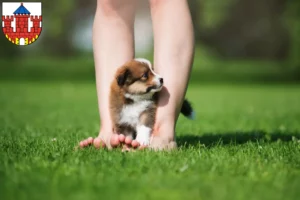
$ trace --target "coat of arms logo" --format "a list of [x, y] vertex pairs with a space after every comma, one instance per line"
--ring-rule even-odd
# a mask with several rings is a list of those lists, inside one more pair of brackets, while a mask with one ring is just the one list
[[28, 45], [33, 43], [37, 40], [41, 33], [42, 29], [42, 4], [39, 2], [18, 2], [20, 3], [12, 2], [14, 3], [8, 2], [2, 2], [2, 29], [5, 36], [9, 41], [16, 45]]

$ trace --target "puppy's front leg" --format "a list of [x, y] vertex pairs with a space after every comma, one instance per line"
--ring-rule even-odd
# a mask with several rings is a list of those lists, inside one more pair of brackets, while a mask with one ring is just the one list
[[147, 146], [150, 144], [150, 139], [152, 131], [154, 125], [155, 117], [155, 109], [154, 107], [147, 110], [142, 113], [139, 119], [139, 123], [136, 128], [137, 135], [136, 137], [137, 143], [138, 141], [140, 145]]
[[140, 145], [144, 146], [148, 146], [150, 143], [150, 138], [152, 130], [152, 129], [144, 125], [138, 125], [137, 128], [137, 132], [136, 141], [139, 142]]

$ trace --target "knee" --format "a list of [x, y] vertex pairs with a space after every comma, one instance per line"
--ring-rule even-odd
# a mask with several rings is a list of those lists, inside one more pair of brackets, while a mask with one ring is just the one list
[[117, 13], [119, 12], [122, 7], [124, 3], [124, 1], [114, 0], [97, 0], [97, 10], [101, 12], [103, 15], [108, 16], [113, 16]]

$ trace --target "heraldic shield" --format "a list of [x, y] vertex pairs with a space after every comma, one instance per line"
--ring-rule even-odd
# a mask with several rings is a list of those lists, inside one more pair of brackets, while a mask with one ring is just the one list
[[18, 2], [20, 3], [14, 2], [2, 2], [2, 29], [5, 37], [12, 43], [16, 45], [28, 45], [34, 43], [39, 37], [41, 33], [42, 29], [42, 4], [39, 2]]

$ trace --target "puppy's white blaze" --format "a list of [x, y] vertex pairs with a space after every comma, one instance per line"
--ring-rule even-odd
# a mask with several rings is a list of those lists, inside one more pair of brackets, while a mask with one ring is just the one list
[[146, 146], [150, 144], [150, 138], [151, 132], [151, 128], [147, 127], [143, 125], [138, 125], [137, 128], [137, 132], [136, 141], [139, 142], [140, 145], [144, 145]]
[[135, 58], [134, 60], [138, 62], [147, 64], [148, 65], [150, 69], [152, 69], [152, 65], [150, 61], [146, 59], [142, 58]]
[[141, 100], [143, 101], [135, 102], [132, 104], [127, 105], [123, 106], [122, 110], [121, 110], [119, 123], [122, 124], [126, 124], [130, 125], [135, 126], [138, 124], [140, 114], [147, 109], [147, 107], [153, 103], [152, 101], [148, 100]]
[[134, 60], [138, 62], [144, 63], [147, 64], [152, 73], [159, 78], [161, 77], [153, 71], [153, 68], [151, 62], [149, 60], [142, 58], [135, 58]]

